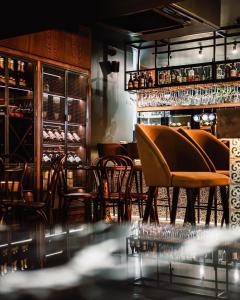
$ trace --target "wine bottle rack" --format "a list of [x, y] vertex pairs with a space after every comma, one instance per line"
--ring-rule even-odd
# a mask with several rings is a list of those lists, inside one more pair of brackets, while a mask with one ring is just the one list
[[0, 116], [0, 149], [2, 154], [12, 154], [17, 155], [29, 163], [34, 162], [34, 71], [34, 63], [21, 58], [12, 57], [0, 54]]
[[[42, 74], [42, 88], [43, 90], [42, 101], [42, 164], [43, 168], [49, 166], [52, 160], [61, 154], [66, 154], [66, 160], [65, 164], [67, 181], [70, 188], [73, 187], [83, 186], [85, 182], [84, 176], [80, 176], [78, 168], [86, 163], [86, 124], [87, 108], [88, 86], [88, 77], [83, 74], [63, 69], [48, 65], [43, 65]], [[43, 182], [44, 180], [44, 172], [43, 174]]]

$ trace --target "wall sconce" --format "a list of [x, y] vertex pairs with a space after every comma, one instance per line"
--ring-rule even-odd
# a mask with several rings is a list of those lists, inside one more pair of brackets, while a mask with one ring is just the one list
[[202, 46], [200, 46], [199, 51], [199, 57], [202, 57], [203, 55], [203, 50]]

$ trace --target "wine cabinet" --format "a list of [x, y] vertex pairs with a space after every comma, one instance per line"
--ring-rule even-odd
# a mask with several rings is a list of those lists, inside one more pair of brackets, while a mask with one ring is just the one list
[[88, 77], [86, 74], [72, 71], [45, 64], [43, 64], [42, 69], [42, 149], [43, 189], [45, 189], [45, 174], [44, 169], [46, 169], [54, 158], [62, 154], [66, 154], [66, 167], [67, 183], [69, 188], [85, 186], [85, 175], [79, 167], [86, 163], [87, 157], [86, 151], [87, 129], [88, 85]]

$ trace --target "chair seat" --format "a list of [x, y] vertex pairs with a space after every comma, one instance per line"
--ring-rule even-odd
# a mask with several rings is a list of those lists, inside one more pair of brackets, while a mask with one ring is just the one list
[[69, 198], [82, 198], [86, 199], [93, 198], [94, 196], [94, 194], [93, 193], [81, 192], [71, 192], [73, 193], [68, 193], [63, 195], [64, 197]]
[[129, 195], [133, 198], [135, 198], [145, 200], [148, 198], [148, 194], [146, 193], [132, 193]]
[[230, 174], [229, 170], [216, 170], [217, 173], [227, 176], [230, 176]]
[[229, 177], [225, 176], [225, 175], [213, 172], [172, 172], [172, 185], [173, 187], [192, 188], [198, 188], [216, 186], [224, 186], [229, 185]]
[[37, 209], [45, 207], [46, 203], [44, 202], [27, 202], [23, 200], [2, 200], [1, 203], [2, 204], [5, 206], [16, 206], [14, 207], [19, 206], [29, 208], [35, 208]]

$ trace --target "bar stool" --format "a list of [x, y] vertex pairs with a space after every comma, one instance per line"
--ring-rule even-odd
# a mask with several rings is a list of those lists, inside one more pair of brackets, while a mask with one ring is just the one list
[[[207, 162], [211, 170], [215, 172], [229, 176], [229, 148], [225, 144], [218, 140], [215, 136], [210, 133], [200, 129], [188, 130], [181, 128], [178, 131], [184, 136], [192, 143], [195, 145], [202, 154]], [[210, 221], [211, 213], [214, 199], [214, 215], [215, 225], [217, 225], [217, 197], [215, 188], [210, 188], [210, 194], [208, 202], [206, 220], [206, 225], [209, 225]], [[220, 193], [224, 193], [223, 189], [226, 187], [220, 187]], [[225, 217], [223, 214], [222, 225]]]
[[[184, 222], [188, 222], [195, 226], [195, 210], [196, 190], [204, 187], [229, 186], [229, 178], [225, 175], [214, 172], [212, 172], [202, 154], [191, 142], [179, 133], [166, 126], [150, 125], [142, 125], [136, 124], [136, 133], [139, 153], [141, 160], [146, 183], [150, 188], [149, 196], [144, 215], [143, 221], [147, 222], [150, 212], [156, 187], [172, 187], [177, 188], [176, 191], [180, 188], [185, 188], [187, 192], [187, 207]], [[175, 224], [178, 201], [178, 192], [173, 193], [171, 216], [171, 223]], [[227, 195], [223, 193], [222, 198], [223, 205], [225, 212], [225, 219], [227, 225], [229, 223], [228, 202]]]

